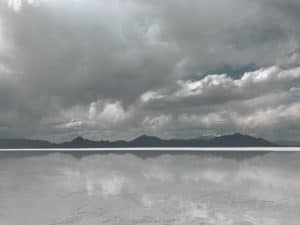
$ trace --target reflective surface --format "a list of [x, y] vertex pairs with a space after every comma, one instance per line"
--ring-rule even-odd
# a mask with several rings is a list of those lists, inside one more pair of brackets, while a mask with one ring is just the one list
[[[282, 153], [251, 154], [246, 157], [226, 157], [221, 155], [197, 154], [161, 154], [151, 157], [141, 157], [131, 154], [95, 154], [78, 157], [70, 154], [55, 153], [49, 154], [32, 154], [26, 157], [8, 153], [0, 158], [0, 225], [62, 225], [129, 224], [170, 224], [233, 225], [298, 225], [300, 218], [300, 153]], [[244, 155], [240, 152], [233, 154]]]

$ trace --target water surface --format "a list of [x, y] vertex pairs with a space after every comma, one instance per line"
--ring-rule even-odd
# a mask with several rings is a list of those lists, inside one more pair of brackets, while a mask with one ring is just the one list
[[101, 153], [89, 152], [25, 152], [0, 152], [0, 225], [60, 225], [133, 224], [223, 225], [298, 225], [300, 220], [300, 152], [168, 152], [108, 152]]

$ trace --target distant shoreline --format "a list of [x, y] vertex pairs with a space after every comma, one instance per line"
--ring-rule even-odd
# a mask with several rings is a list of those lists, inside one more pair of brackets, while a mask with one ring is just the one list
[[4, 152], [15, 151], [39, 151], [56, 152], [60, 152], [60, 151], [64, 152], [81, 151], [93, 151], [97, 152], [108, 151], [116, 152], [121, 151], [150, 151], [173, 152], [171, 151], [182, 152], [188, 151], [195, 152], [216, 151], [241, 152], [245, 151], [245, 152], [249, 151], [274, 152], [300, 152], [300, 147], [123, 147], [118, 148], [6, 148], [0, 149], [0, 151]]

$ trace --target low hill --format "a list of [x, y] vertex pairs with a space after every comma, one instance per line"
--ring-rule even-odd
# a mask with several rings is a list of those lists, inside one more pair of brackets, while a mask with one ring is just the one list
[[40, 140], [18, 139], [0, 139], [0, 149], [10, 149], [17, 148], [15, 149], [30, 148], [116, 148], [145, 147], [275, 147], [280, 145], [267, 141], [267, 140], [237, 133], [233, 134], [216, 137], [209, 139], [170, 139], [166, 140], [153, 136], [142, 135], [130, 141], [94, 141], [79, 137], [76, 138], [71, 141], [56, 144], [46, 141]]

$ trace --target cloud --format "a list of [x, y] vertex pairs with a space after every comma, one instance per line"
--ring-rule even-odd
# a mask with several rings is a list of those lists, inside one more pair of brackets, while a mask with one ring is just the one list
[[69, 109], [64, 110], [60, 111], [59, 115], [54, 118], [49, 118], [43, 121], [43, 123], [54, 131], [57, 131], [60, 135], [63, 133], [72, 133], [74, 136], [77, 135], [92, 136], [97, 139], [99, 138], [98, 133], [99, 131], [108, 130], [113, 128], [116, 129], [124, 124], [128, 120], [132, 119], [134, 115], [134, 109], [125, 109], [119, 101], [99, 100], [91, 103], [87, 106], [77, 105]]
[[286, 70], [275, 67], [264, 68], [256, 71], [245, 73], [240, 79], [235, 79], [226, 74], [208, 75], [199, 80], [181, 80], [177, 81], [177, 90], [148, 91], [141, 96], [141, 100], [144, 102], [149, 102], [157, 100], [159, 101], [178, 102], [182, 101], [193, 102], [188, 100], [194, 99], [199, 104], [219, 104], [226, 103], [227, 101], [251, 99], [269, 94], [276, 90], [284, 92], [290, 89], [298, 87], [300, 78], [300, 68], [298, 67]]
[[[201, 2], [189, 0], [183, 4], [182, 0], [166, 1], [139, 1], [133, 0], [119, 1], [89, 0], [85, 1], [73, 0], [56, 1], [52, 0], [28, 1], [0, 0], [0, 125], [0, 137], [39, 137], [49, 139], [67, 139], [78, 134], [99, 139], [131, 138], [140, 133], [155, 133], [165, 137], [198, 136], [206, 130], [216, 133], [225, 133], [241, 129], [248, 133], [253, 132], [269, 138], [281, 137], [286, 131], [271, 134], [262, 128], [247, 128], [247, 119], [242, 124], [228, 119], [244, 114], [248, 119], [259, 113], [263, 114], [281, 107], [291, 108], [296, 102], [299, 79], [299, 42], [300, 32], [298, 24], [299, 18], [299, 2], [294, 0], [282, 1], [217, 0]], [[176, 121], [184, 116], [192, 118], [201, 117], [206, 129], [186, 124], [176, 125]], [[104, 130], [97, 126], [90, 124], [106, 124]], [[297, 137], [297, 128], [293, 129], [293, 137]], [[140, 124], [149, 125], [148, 129]], [[284, 127], [288, 130], [288, 121]]]
[[148, 128], [155, 130], [162, 128], [163, 128], [169, 124], [172, 120], [172, 117], [169, 115], [161, 115], [154, 117], [148, 117], [147, 115], [143, 121], [143, 125], [145, 126], [145, 129], [150, 129]]
[[169, 111], [171, 109], [173, 116], [181, 126], [186, 128], [199, 127], [200, 130], [216, 131], [221, 133], [238, 131], [275, 138], [279, 138], [282, 134], [279, 130], [284, 129], [290, 138], [297, 138], [298, 128], [297, 124], [299, 107], [298, 100], [298, 89], [300, 78], [300, 71], [298, 67], [288, 69], [284, 69], [275, 66], [246, 73], [238, 79], [234, 79], [226, 74], [214, 75], [208, 75], [199, 80], [178, 80], [176, 87], [173, 86], [168, 89], [148, 91], [141, 96], [141, 100], [149, 110]]

